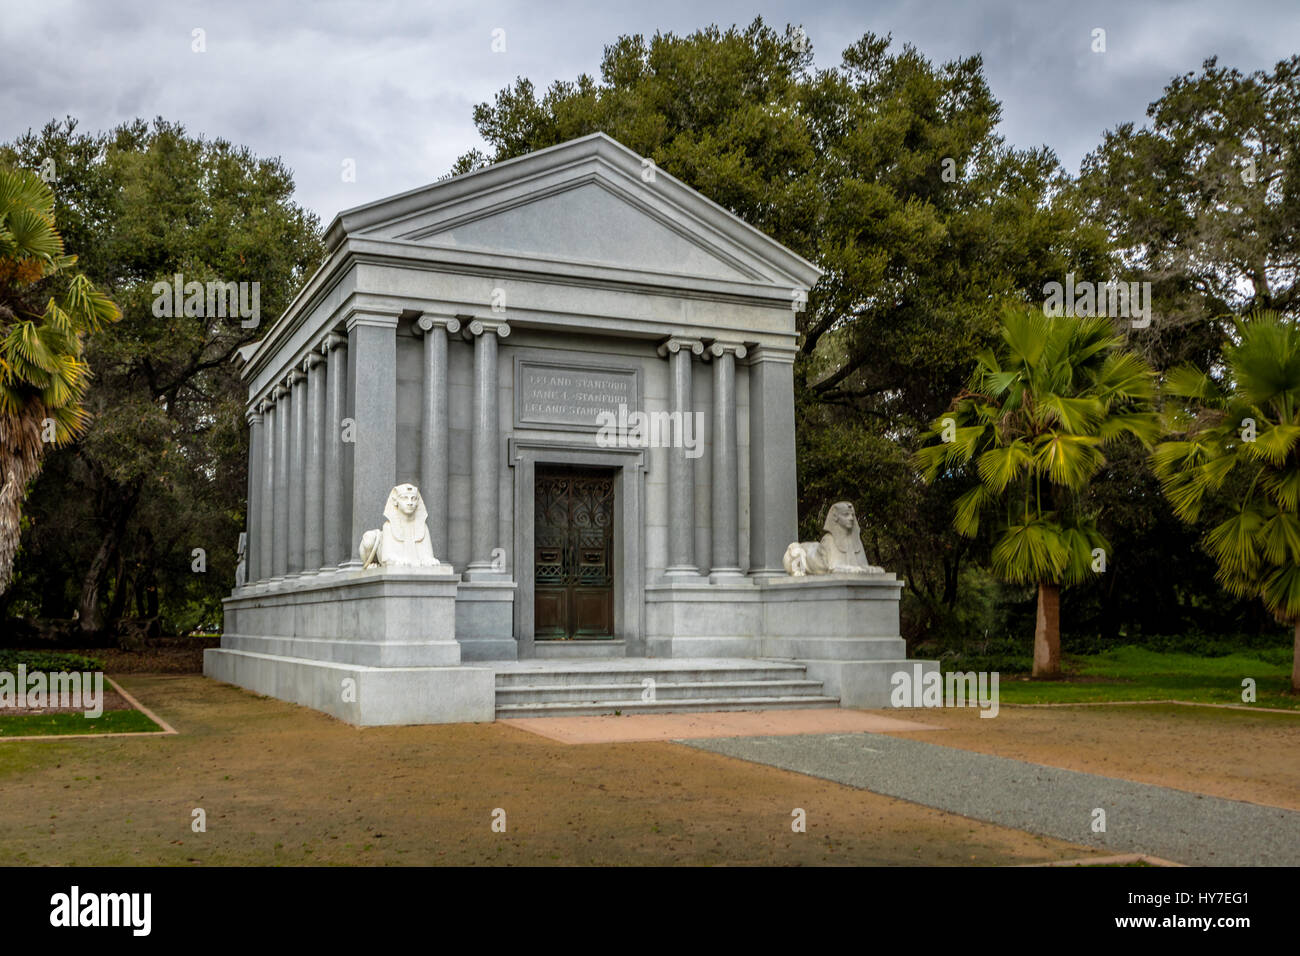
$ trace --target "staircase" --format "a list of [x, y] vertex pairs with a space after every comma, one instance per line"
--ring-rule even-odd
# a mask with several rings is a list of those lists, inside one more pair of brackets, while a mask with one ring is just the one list
[[838, 707], [839, 699], [826, 695], [821, 681], [809, 679], [804, 665], [788, 662], [755, 660], [613, 659], [581, 661], [563, 660], [538, 660], [498, 665], [496, 673], [496, 715], [498, 719], [552, 716], [576, 716], [820, 708]]

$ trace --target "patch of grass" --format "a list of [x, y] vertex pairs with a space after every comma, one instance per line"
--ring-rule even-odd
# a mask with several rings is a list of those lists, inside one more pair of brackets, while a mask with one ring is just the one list
[[17, 714], [0, 717], [0, 738], [23, 736], [139, 732], [156, 732], [162, 729], [143, 713], [135, 710], [105, 711], [99, 718], [88, 718], [82, 712], [45, 714]]
[[40, 650], [18, 650], [0, 649], [0, 671], [15, 672], [21, 663], [29, 673], [40, 671], [44, 672], [101, 671], [105, 668], [101, 660], [91, 657], [74, 653], [44, 651]]
[[1183, 653], [1161, 653], [1139, 646], [1123, 646], [1090, 656], [1067, 656], [1063, 663], [1066, 679], [1059, 681], [1036, 681], [1004, 675], [1000, 682], [1000, 700], [1005, 703], [1071, 703], [1136, 700], [1175, 700], [1242, 705], [1243, 680], [1250, 677], [1256, 681], [1256, 700], [1253, 706], [1300, 710], [1300, 695], [1289, 694], [1291, 658], [1289, 650], [1279, 655], [1275, 649], [1263, 648], [1214, 657]]

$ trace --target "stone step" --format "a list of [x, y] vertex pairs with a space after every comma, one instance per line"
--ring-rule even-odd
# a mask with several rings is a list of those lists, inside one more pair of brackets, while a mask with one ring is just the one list
[[541, 669], [513, 668], [496, 670], [496, 686], [500, 688], [537, 685], [565, 685], [598, 683], [640, 685], [647, 678], [660, 682], [685, 683], [803, 679], [807, 669], [799, 663], [762, 662], [761, 664], [717, 667], [687, 666], [662, 667], [658, 666], [614, 667], [552, 667]]
[[498, 704], [496, 714], [498, 719], [567, 716], [595, 716], [621, 714], [683, 713], [788, 709], [818, 709], [839, 707], [838, 699], [833, 697], [800, 695], [791, 697], [764, 697], [746, 698], [734, 697], [645, 701], [639, 699], [606, 701], [592, 703], [562, 702], [527, 704]]
[[[669, 682], [655, 681], [653, 697], [657, 700], [715, 699], [734, 696], [749, 699], [824, 695], [822, 681], [807, 679], [765, 680]], [[641, 684], [600, 682], [581, 684], [541, 684], [498, 687], [496, 697], [499, 707], [504, 704], [543, 703], [572, 701], [593, 703], [602, 701], [641, 700]]]

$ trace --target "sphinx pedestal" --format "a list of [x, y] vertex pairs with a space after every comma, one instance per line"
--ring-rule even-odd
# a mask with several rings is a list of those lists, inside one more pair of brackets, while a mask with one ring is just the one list
[[204, 675], [257, 692], [321, 710], [357, 726], [494, 720], [495, 686], [492, 670], [461, 666], [461, 646], [456, 637], [456, 600], [460, 577], [448, 568], [380, 568], [332, 572], [293, 580], [280, 587], [243, 588], [225, 602], [225, 629], [221, 648], [204, 651]]
[[883, 573], [836, 573], [795, 578], [781, 576], [742, 582], [725, 587], [703, 583], [668, 583], [647, 588], [647, 643], [653, 656], [685, 658], [727, 657], [790, 660], [806, 665], [808, 677], [822, 681], [826, 693], [840, 698], [841, 706], [853, 708], [890, 708], [891, 676], [898, 670], [910, 671], [918, 662], [925, 672], [938, 670], [938, 662], [907, 660], [905, 642], [900, 635], [899, 602], [903, 582], [894, 575]]

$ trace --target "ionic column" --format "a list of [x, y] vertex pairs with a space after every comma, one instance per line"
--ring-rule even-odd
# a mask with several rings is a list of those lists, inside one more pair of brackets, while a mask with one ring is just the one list
[[501, 456], [499, 422], [497, 338], [506, 338], [511, 331], [505, 320], [473, 319], [465, 330], [465, 335], [475, 342], [474, 371], [474, 411], [472, 441], [471, 559], [466, 571], [466, 579], [493, 575], [491, 553], [500, 544], [497, 540], [499, 521], [498, 509], [500, 460]]
[[281, 384], [274, 389], [276, 434], [275, 440], [274, 488], [273, 501], [274, 523], [272, 572], [275, 579], [283, 579], [288, 571], [289, 539], [289, 484], [288, 480], [291, 404], [290, 390]]
[[709, 579], [740, 577], [738, 533], [739, 499], [736, 406], [735, 361], [747, 355], [744, 345], [715, 340], [708, 349], [713, 361], [713, 395], [712, 562]]
[[314, 351], [307, 355], [302, 366], [307, 378], [307, 415], [304, 505], [304, 542], [303, 569], [305, 573], [317, 573], [323, 562], [323, 524], [322, 517], [324, 470], [325, 384], [324, 377], [326, 373], [323, 357]]
[[365, 530], [382, 527], [384, 506], [396, 477], [396, 346], [397, 314], [353, 311], [346, 320], [348, 338], [347, 405], [351, 440], [344, 440], [345, 482], [350, 481], [351, 514], [346, 567], [360, 568], [358, 548]]
[[325, 410], [323, 428], [324, 474], [321, 524], [323, 529], [323, 567], [333, 569], [347, 561], [350, 555], [349, 540], [351, 524], [347, 509], [350, 499], [345, 498], [343, 422], [346, 417], [348, 352], [346, 338], [335, 333], [328, 333], [320, 345], [320, 351], [325, 360]]
[[449, 515], [449, 420], [447, 336], [460, 331], [461, 323], [455, 318], [430, 315], [424, 315], [415, 324], [414, 331], [424, 335], [420, 488], [428, 513], [428, 522], [434, 554], [441, 560], [447, 560]]
[[[697, 576], [699, 572], [695, 551], [695, 529], [694, 462], [681, 438], [687, 426], [688, 416], [693, 416], [692, 384], [693, 356], [703, 354], [703, 345], [699, 340], [672, 337], [658, 347], [659, 355], [668, 357], [670, 368], [670, 390], [671, 412], [678, 425], [678, 441], [669, 449], [668, 490], [668, 563], [666, 574], [676, 576]], [[698, 441], [702, 438], [696, 431], [691, 417], [692, 436]]]
[[246, 518], [245, 585], [251, 585], [261, 578], [260, 538], [262, 515], [261, 503], [262, 483], [262, 471], [264, 467], [263, 442], [263, 416], [259, 406], [245, 414], [249, 427], [248, 484]]
[[307, 424], [306, 377], [296, 369], [289, 373], [287, 381], [292, 391], [291, 401], [292, 415], [289, 475], [289, 542], [288, 571], [290, 575], [300, 574], [304, 569], [305, 498], [306, 486], [305, 475]]
[[760, 346], [751, 353], [749, 364], [750, 466], [750, 575], [760, 577], [785, 576], [782, 560], [785, 549], [797, 537], [797, 500], [793, 372], [794, 350]]
[[272, 578], [274, 560], [273, 556], [275, 487], [274, 483], [277, 441], [276, 424], [276, 407], [273, 399], [274, 393], [273, 389], [268, 399], [263, 401], [260, 406], [264, 416], [261, 481], [259, 535], [259, 561], [258, 580], [264, 581]]

